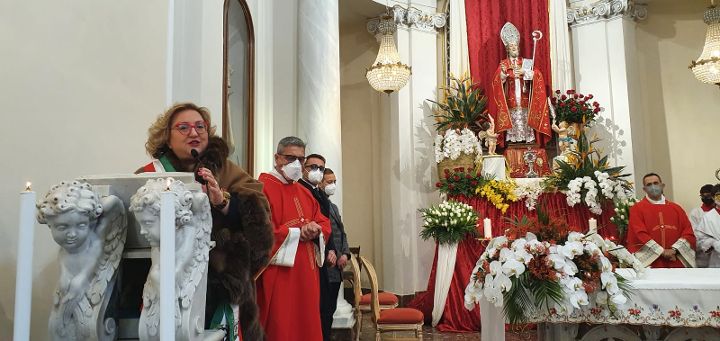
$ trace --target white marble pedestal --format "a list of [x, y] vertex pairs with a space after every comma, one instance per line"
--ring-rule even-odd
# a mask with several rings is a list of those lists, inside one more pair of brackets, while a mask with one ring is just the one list
[[505, 159], [503, 155], [488, 155], [482, 157], [482, 172], [483, 176], [490, 176], [494, 179], [499, 180], [506, 180], [506, 164]]
[[344, 283], [341, 283], [337, 300], [337, 307], [333, 317], [332, 329], [348, 329], [353, 327], [356, 322], [353, 312], [353, 308], [344, 298]]

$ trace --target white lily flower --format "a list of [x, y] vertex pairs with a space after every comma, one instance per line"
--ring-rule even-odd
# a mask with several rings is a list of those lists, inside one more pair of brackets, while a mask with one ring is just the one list
[[601, 274], [601, 278], [602, 288], [605, 289], [608, 283], [617, 283], [617, 279], [614, 273], [610, 271], [603, 271]]
[[508, 276], [507, 276], [503, 273], [499, 273], [495, 278], [493, 282], [493, 286], [503, 292], [508, 292], [512, 286], [512, 282]]
[[627, 297], [625, 295], [621, 294], [617, 294], [612, 296], [611, 301], [615, 304], [619, 306], [620, 306], [624, 305], [627, 301]]
[[605, 257], [603, 256], [600, 257], [601, 267], [601, 272], [603, 273], [608, 272], [612, 273], [612, 265], [610, 261]]
[[519, 238], [512, 242], [511, 247], [513, 251], [517, 252], [520, 250], [524, 250], [525, 245], [527, 244], [527, 240], [522, 238]]
[[520, 262], [514, 259], [509, 260], [503, 264], [502, 268], [504, 273], [509, 276], [514, 276], [519, 277], [525, 270], [525, 266]]
[[527, 265], [533, 258], [533, 256], [524, 249], [522, 249], [514, 253], [516, 257], [515, 260]]
[[583, 237], [584, 239], [584, 234], [577, 232], [570, 232], [568, 236], [568, 240], [569, 242], [573, 242], [582, 241]]
[[585, 252], [593, 256], [601, 254], [601, 250], [600, 249], [595, 243], [590, 242], [585, 244]]
[[491, 275], [494, 276], [501, 272], [502, 272], [502, 263], [499, 261], [492, 261], [489, 266], [490, 274], [487, 276]]
[[583, 252], [583, 245], [582, 243], [577, 241], [572, 241], [574, 242], [568, 242], [564, 245], [561, 247], [560, 252], [562, 255], [569, 259], [573, 259], [574, 257], [582, 254]]
[[580, 290], [573, 292], [569, 297], [570, 302], [574, 308], [579, 309], [581, 305], [588, 305], [589, 303], [588, 297], [586, 292], [583, 290]]
[[515, 254], [511, 249], [507, 248], [502, 248], [504, 249], [500, 250], [499, 260], [504, 263], [511, 259], [515, 259]]

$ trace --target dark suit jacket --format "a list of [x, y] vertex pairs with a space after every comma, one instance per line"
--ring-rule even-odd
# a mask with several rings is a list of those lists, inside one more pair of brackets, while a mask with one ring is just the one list
[[[298, 182], [310, 191], [315, 199], [318, 203], [322, 214], [329, 218], [330, 216], [330, 203], [329, 199], [318, 187], [314, 188], [310, 183], [301, 178]], [[326, 245], [325, 254], [327, 256], [329, 250], [333, 250], [339, 257], [336, 247], [334, 243], [332, 233], [328, 240], [328, 244]]]

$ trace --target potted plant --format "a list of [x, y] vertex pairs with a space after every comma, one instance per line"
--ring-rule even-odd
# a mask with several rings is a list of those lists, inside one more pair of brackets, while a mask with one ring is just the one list
[[476, 157], [482, 154], [482, 149], [476, 133], [487, 128], [489, 118], [486, 108], [487, 99], [477, 84], [473, 83], [470, 77], [464, 77], [460, 79], [450, 76], [449, 86], [441, 89], [441, 97], [439, 101], [427, 100], [434, 104], [435, 109], [433, 116], [436, 120], [435, 126], [437, 133], [435, 144], [436, 161], [439, 168], [439, 174], [443, 174], [445, 169], [452, 169], [460, 167], [467, 169], [474, 168]]

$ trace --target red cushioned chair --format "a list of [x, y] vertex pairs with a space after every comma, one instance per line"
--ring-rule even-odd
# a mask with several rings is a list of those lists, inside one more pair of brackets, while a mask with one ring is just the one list
[[366, 269], [371, 286], [371, 300], [370, 304], [372, 313], [371, 317], [376, 327], [376, 341], [381, 340], [381, 333], [391, 331], [413, 331], [417, 339], [422, 340], [422, 328], [424, 321], [424, 316], [419, 310], [411, 308], [399, 308], [381, 309], [380, 307], [377, 276], [373, 265], [367, 261], [364, 257], [359, 256], [359, 261]]

